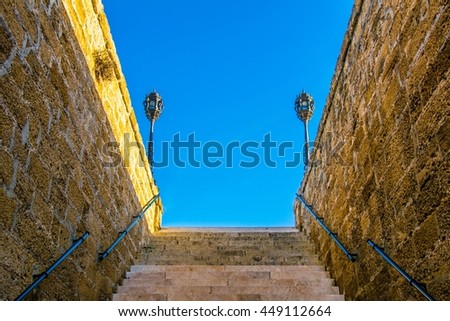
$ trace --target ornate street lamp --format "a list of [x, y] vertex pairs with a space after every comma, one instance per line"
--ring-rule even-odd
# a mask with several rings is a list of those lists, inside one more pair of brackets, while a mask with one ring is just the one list
[[154, 90], [149, 94], [147, 95], [143, 103], [145, 110], [146, 115], [150, 122], [150, 130], [148, 146], [148, 160], [152, 170], [153, 168], [153, 134], [154, 122], [158, 119], [164, 108], [161, 96]]
[[314, 101], [311, 95], [303, 91], [298, 95], [296, 99], [294, 108], [299, 119], [304, 123], [305, 129], [305, 139], [306, 141], [304, 151], [304, 163], [307, 167], [309, 162], [310, 156], [309, 139], [308, 126], [308, 122], [311, 118], [314, 110]]

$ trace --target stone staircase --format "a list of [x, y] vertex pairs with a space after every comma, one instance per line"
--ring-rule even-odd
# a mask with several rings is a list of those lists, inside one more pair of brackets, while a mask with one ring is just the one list
[[202, 301], [211, 300], [215, 301], [260, 300], [281, 301], [316, 300], [343, 300], [344, 296], [339, 294], [339, 289], [321, 265], [306, 237], [293, 228], [171, 228], [158, 231], [147, 246], [143, 247], [139, 264], [131, 267], [121, 285], [113, 296], [113, 300], [186, 301]]

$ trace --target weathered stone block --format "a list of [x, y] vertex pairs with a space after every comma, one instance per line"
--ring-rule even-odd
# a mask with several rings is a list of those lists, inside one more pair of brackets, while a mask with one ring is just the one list
[[[13, 134], [16, 129], [16, 125], [4, 106], [0, 109], [0, 122], [2, 125], [2, 129], [0, 132], [0, 148], [7, 150], [10, 146], [11, 140], [13, 138]], [[3, 150], [1, 151], [3, 154]]]
[[28, 171], [29, 174], [32, 178], [33, 182], [38, 189], [43, 192], [46, 193], [48, 190], [51, 177], [50, 171], [48, 169], [47, 165], [43, 164], [43, 163], [39, 155], [33, 154], [30, 159], [30, 163]]
[[450, 290], [449, 292], [450, 284], [450, 280], [448, 276], [447, 274], [447, 276], [443, 276], [439, 278], [434, 279], [434, 280], [427, 284], [427, 290], [431, 293], [438, 293], [439, 296], [435, 297], [436, 300], [444, 300], [442, 301], [448, 300], [446, 299], [450, 297]]
[[418, 258], [422, 258], [426, 256], [429, 252], [433, 250], [436, 242], [438, 242], [440, 237], [439, 232], [437, 221], [435, 215], [430, 215], [418, 228], [413, 235], [413, 241]]
[[52, 225], [54, 218], [53, 208], [38, 191], [35, 196], [31, 210], [32, 216], [35, 217], [38, 222], [45, 228], [47, 233], [50, 233]]
[[13, 225], [15, 213], [16, 213], [16, 207], [17, 207], [15, 199], [12, 198], [7, 196], [3, 188], [1, 188], [0, 191], [0, 204], [2, 204], [2, 212], [0, 216], [0, 223], [1, 229], [5, 231], [11, 229]]
[[0, 150], [1, 155], [0, 162], [0, 183], [7, 185], [5, 186], [10, 186], [10, 184], [13, 184], [15, 173], [17, 171], [18, 163], [14, 164], [14, 159], [12, 155], [5, 150], [7, 149], [4, 149]]

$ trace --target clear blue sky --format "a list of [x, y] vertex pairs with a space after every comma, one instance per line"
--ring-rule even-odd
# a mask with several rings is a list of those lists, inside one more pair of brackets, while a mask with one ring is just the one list
[[[155, 127], [155, 160], [161, 160], [162, 141], [170, 142], [178, 132], [183, 141], [193, 132], [202, 146], [209, 141], [216, 141], [225, 146], [234, 140], [242, 144], [248, 141], [262, 142], [268, 132], [277, 143], [288, 141], [294, 142], [293, 148], [287, 150], [284, 158], [271, 155], [277, 166], [270, 167], [263, 163], [251, 169], [239, 167], [239, 161], [250, 159], [234, 151], [233, 166], [229, 168], [224, 165], [211, 169], [205, 166], [178, 168], [170, 157], [168, 167], [154, 169], [154, 175], [161, 192], [164, 206], [163, 226], [294, 226], [293, 203], [294, 195], [300, 185], [304, 170], [302, 165], [287, 169], [284, 161], [293, 159], [293, 152], [300, 152], [304, 140], [302, 123], [297, 119], [293, 107], [296, 96], [303, 88], [315, 98], [316, 110], [310, 125], [311, 141], [315, 136], [354, 1], [254, 0], [150, 0], [130, 1], [102, 0], [107, 16], [143, 138], [148, 139], [149, 125], [141, 105], [145, 95], [155, 89], [162, 95], [165, 108]], [[250, 149], [262, 157], [263, 148]], [[196, 151], [195, 158], [201, 160], [201, 150]], [[187, 159], [186, 153], [181, 153], [181, 159]]]

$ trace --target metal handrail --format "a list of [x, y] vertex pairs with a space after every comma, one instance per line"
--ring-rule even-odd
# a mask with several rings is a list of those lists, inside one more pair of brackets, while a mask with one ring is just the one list
[[323, 219], [321, 218], [315, 213], [311, 207], [306, 201], [300, 194], [296, 194], [296, 197], [302, 202], [305, 207], [309, 212], [315, 219], [319, 224], [327, 233], [344, 253], [351, 262], [355, 262], [356, 260], [357, 255], [355, 254], [350, 253], [341, 242], [340, 242], [335, 233], [332, 232], [323, 221]]
[[37, 276], [37, 279], [20, 294], [15, 300], [16, 301], [20, 301], [22, 300], [35, 288], [59, 265], [80, 245], [84, 242], [89, 235], [89, 232], [85, 232], [82, 237], [74, 241], [73, 245], [63, 254], [45, 271]]
[[423, 295], [430, 301], [434, 301], [434, 298], [415, 280], [394, 261], [378, 246], [372, 241], [368, 238], [367, 242], [380, 256], [399, 272], [403, 277]]
[[120, 232], [119, 231], [119, 235], [115, 241], [109, 246], [107, 250], [99, 254], [99, 259], [100, 261], [106, 258], [112, 251], [117, 245], [128, 233], [141, 219], [145, 214], [146, 212], [155, 201], [159, 198], [160, 194], [157, 194], [143, 207], [140, 213], [130, 224], [124, 231]]

